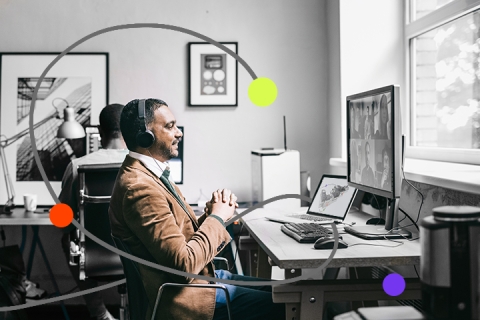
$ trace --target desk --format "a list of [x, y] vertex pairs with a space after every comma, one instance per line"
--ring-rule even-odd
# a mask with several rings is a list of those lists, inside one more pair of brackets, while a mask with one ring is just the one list
[[[11, 214], [0, 213], [0, 225], [4, 226], [7, 225], [18, 225], [22, 226], [22, 238], [20, 247], [20, 251], [23, 253], [25, 245], [27, 226], [31, 226], [33, 233], [32, 242], [27, 263], [26, 273], [28, 280], [30, 277], [34, 255], [37, 243], [43, 259], [48, 272], [55, 289], [55, 294], [60, 295], [59, 289], [51, 268], [41, 241], [39, 237], [39, 226], [47, 226], [45, 225], [53, 226], [50, 220], [48, 212], [40, 213], [28, 212], [22, 207], [20, 208], [14, 208]], [[61, 303], [62, 310], [66, 319], [70, 318], [62, 301]], [[37, 209], [38, 211], [43, 209]]]
[[[357, 279], [333, 280], [332, 272], [326, 274], [322, 280], [305, 280], [292, 284], [273, 286], [273, 302], [287, 303], [287, 319], [316, 319], [323, 314], [324, 302], [331, 301], [380, 300], [397, 299], [420, 299], [420, 284], [418, 279], [407, 279], [407, 287], [404, 293], [399, 297], [391, 297], [384, 293], [381, 283], [384, 279]], [[280, 224], [265, 219], [263, 209], [258, 209], [242, 217], [245, 227], [259, 246], [257, 276], [271, 278], [270, 266], [265, 266], [268, 256], [271, 263], [284, 269], [286, 279], [301, 275], [301, 269], [310, 268], [317, 268], [327, 260], [332, 250], [315, 250], [312, 244], [301, 244], [284, 234], [280, 229]], [[338, 249], [328, 268], [414, 265], [420, 263], [420, 247], [419, 240], [404, 241], [404, 244], [395, 248], [364, 245], [358, 245], [343, 249]], [[396, 244], [387, 240], [370, 241], [361, 239], [349, 234], [342, 234], [343, 240], [350, 245], [358, 243], [377, 244], [391, 246]], [[359, 212], [352, 212], [347, 215], [346, 223], [354, 222], [358, 225], [365, 225], [365, 221], [372, 216]], [[312, 274], [312, 278], [320, 278], [319, 275]]]

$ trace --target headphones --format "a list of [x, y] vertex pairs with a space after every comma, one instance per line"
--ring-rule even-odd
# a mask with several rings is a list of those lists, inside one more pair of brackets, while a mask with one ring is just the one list
[[138, 103], [138, 118], [142, 120], [143, 126], [141, 129], [141, 131], [137, 133], [136, 138], [137, 145], [143, 148], [147, 149], [151, 147], [155, 141], [155, 137], [153, 133], [149, 130], [146, 127], [145, 116], [145, 99], [141, 99]]

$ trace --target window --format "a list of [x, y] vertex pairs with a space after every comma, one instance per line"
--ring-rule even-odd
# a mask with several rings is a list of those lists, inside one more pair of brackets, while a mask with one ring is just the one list
[[480, 164], [480, 1], [464, 0], [411, 0], [410, 21], [406, 26], [406, 34], [409, 51], [409, 86], [410, 100], [409, 127], [409, 145], [407, 149], [407, 156], [412, 157], [453, 162]]

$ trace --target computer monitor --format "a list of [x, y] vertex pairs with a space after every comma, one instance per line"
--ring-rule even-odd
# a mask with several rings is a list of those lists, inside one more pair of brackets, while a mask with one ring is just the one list
[[387, 206], [385, 216], [385, 229], [389, 230], [397, 226], [397, 218], [398, 202], [401, 192], [401, 169], [403, 157], [402, 152], [402, 142], [401, 111], [399, 101], [399, 87], [394, 85], [388, 86], [348, 96], [346, 100], [347, 114], [347, 180], [349, 185], [363, 191], [387, 198]]
[[100, 135], [97, 126], [89, 126], [85, 128], [86, 136], [86, 154], [89, 154], [98, 150], [102, 148]]
[[[170, 168], [170, 176], [173, 181], [178, 184], [183, 184], [183, 145], [184, 135], [178, 146], [179, 153], [177, 157], [173, 158], [168, 161]], [[97, 126], [89, 126], [85, 128], [86, 132], [86, 153], [88, 154], [96, 151], [102, 148], [101, 143], [101, 138]], [[178, 126], [178, 129], [184, 134], [184, 126]]]

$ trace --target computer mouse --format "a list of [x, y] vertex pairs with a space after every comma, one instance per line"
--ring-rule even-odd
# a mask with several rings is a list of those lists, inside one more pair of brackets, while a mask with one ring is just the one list
[[[317, 239], [315, 243], [314, 244], [314, 248], [317, 249], [332, 249], [334, 246], [335, 241], [334, 237], [324, 237]], [[338, 247], [339, 249], [348, 247], [348, 245], [345, 241], [341, 239], [341, 235], [338, 242]]]
[[385, 220], [383, 218], [375, 217], [373, 218], [371, 218], [366, 221], [366, 224], [369, 225], [385, 225]]

